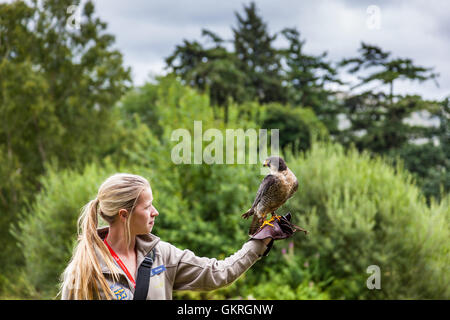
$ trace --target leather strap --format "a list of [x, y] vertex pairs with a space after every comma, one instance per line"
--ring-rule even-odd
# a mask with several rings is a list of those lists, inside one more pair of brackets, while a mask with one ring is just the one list
[[144, 260], [139, 267], [136, 281], [136, 285], [133, 300], [146, 300], [147, 298], [150, 280], [151, 275], [151, 271], [154, 259], [154, 253], [155, 249], [153, 248], [151, 252], [147, 254], [144, 258]]

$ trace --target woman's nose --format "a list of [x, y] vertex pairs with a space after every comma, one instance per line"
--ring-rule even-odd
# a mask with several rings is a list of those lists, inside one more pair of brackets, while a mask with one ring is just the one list
[[158, 216], [159, 214], [159, 213], [153, 205], [153, 210], [151, 211], [151, 215], [154, 216]]

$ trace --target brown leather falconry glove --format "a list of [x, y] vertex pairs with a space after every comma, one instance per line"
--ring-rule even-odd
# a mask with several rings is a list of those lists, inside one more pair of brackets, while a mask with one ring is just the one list
[[268, 245], [268, 249], [266, 251], [263, 255], [266, 256], [273, 244], [273, 240], [278, 240], [285, 239], [292, 237], [295, 232], [300, 231], [305, 232], [303, 233], [308, 234], [308, 231], [300, 227], [295, 225], [290, 222], [291, 218], [291, 213], [289, 212], [284, 216], [278, 216], [278, 218], [273, 217], [273, 220], [266, 224], [252, 235], [251, 235], [249, 240], [261, 240], [271, 238], [272, 240]]
[[279, 218], [274, 218], [271, 222], [266, 224], [252, 235], [249, 237], [252, 239], [261, 239], [271, 238], [275, 240], [285, 239], [291, 237], [294, 233], [298, 231], [302, 231], [306, 234], [309, 232], [295, 225], [290, 222], [291, 218], [291, 213], [289, 212], [284, 216], [279, 216]]

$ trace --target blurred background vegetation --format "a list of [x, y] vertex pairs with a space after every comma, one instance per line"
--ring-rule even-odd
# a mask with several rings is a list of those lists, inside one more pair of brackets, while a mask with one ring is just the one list
[[[203, 131], [213, 127], [224, 133], [228, 128], [279, 128], [282, 154], [300, 181], [299, 192], [279, 212], [292, 211], [295, 222], [312, 232], [306, 237], [299, 235], [290, 240], [276, 243], [269, 256], [259, 262], [230, 287], [210, 292], [177, 292], [174, 298], [205, 299], [450, 299], [449, 259], [450, 187], [449, 98], [439, 101], [424, 100], [420, 95], [396, 94], [394, 85], [401, 81], [436, 81], [438, 75], [432, 68], [415, 65], [409, 58], [396, 58], [375, 45], [362, 43], [355, 56], [336, 62], [328, 60], [326, 53], [316, 56], [303, 52], [304, 39], [294, 27], [272, 35], [253, 2], [237, 13], [232, 39], [224, 39], [210, 30], [203, 30], [203, 38], [178, 44], [166, 61], [168, 73], [138, 87], [134, 86], [121, 54], [114, 46], [114, 36], [107, 33], [107, 25], [97, 16], [92, 2], [85, 2], [82, 11], [82, 22], [79, 29], [68, 28], [66, 10], [74, 1], [35, 1], [0, 3], [0, 242], [0, 299], [50, 299], [56, 296], [59, 276], [69, 261], [76, 238], [76, 223], [81, 207], [96, 195], [97, 188], [105, 178], [116, 172], [128, 172], [142, 175], [150, 181], [160, 215], [153, 232], [164, 240], [202, 256], [223, 258], [235, 252], [245, 242], [248, 223], [239, 217], [251, 204], [262, 177], [258, 165], [176, 165], [171, 160], [171, 151], [176, 143], [170, 139], [173, 129], [184, 128], [193, 133], [193, 120], [202, 121]], [[337, 72], [343, 69], [359, 75], [360, 84], [345, 92], [330, 89], [333, 84], [342, 84]], [[375, 264], [381, 267], [381, 290], [368, 290], [366, 267]], [[436, 125], [409, 121], [415, 113], [424, 115]], [[285, 37], [288, 47], [273, 48], [275, 37]], [[380, 84], [376, 90], [360, 91], [355, 89], [372, 82]]]

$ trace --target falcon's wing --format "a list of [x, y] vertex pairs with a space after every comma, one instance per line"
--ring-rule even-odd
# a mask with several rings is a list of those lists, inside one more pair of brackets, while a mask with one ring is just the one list
[[262, 198], [272, 186], [278, 183], [278, 178], [275, 176], [270, 174], [266, 176], [265, 177], [261, 183], [258, 190], [253, 204], [251, 208], [254, 209]]

